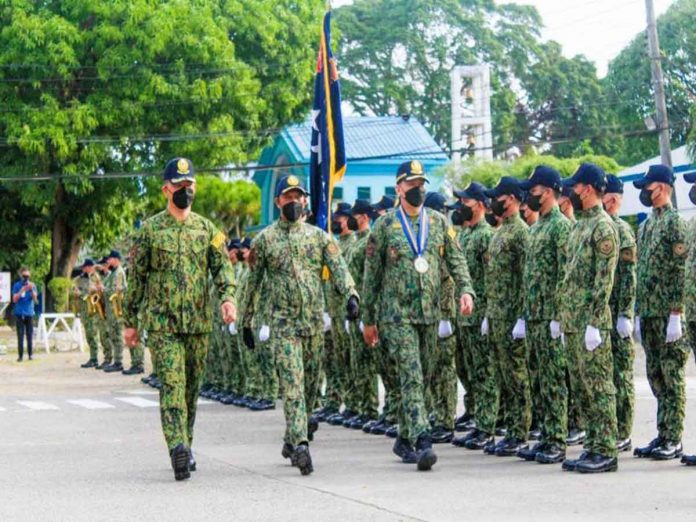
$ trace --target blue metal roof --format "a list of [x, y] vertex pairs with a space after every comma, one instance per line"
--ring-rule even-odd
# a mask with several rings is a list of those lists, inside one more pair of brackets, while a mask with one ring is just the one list
[[[393, 117], [371, 117], [360, 116], [344, 118], [344, 138], [348, 163], [364, 160], [387, 159], [418, 159], [425, 160], [430, 159], [448, 161], [447, 157], [439, 146], [420, 122], [413, 118]], [[281, 134], [295, 154], [297, 161], [308, 162], [310, 158], [311, 120], [307, 120], [303, 123], [287, 127]]]

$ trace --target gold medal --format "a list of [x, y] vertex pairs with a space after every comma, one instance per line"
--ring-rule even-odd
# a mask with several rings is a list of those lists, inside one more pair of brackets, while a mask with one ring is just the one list
[[418, 273], [422, 274], [426, 273], [429, 269], [429, 265], [427, 261], [424, 257], [417, 257], [414, 261], [414, 266], [416, 270]]

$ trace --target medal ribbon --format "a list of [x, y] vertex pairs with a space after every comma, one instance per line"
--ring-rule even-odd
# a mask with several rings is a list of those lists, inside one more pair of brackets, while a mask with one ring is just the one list
[[402, 207], [399, 207], [398, 215], [404, 234], [411, 249], [417, 257], [422, 257], [426, 249], [429, 232], [429, 221], [426, 216], [425, 207], [422, 208], [419, 217], [419, 234], [417, 237], [411, 223], [411, 221], [406, 215]]

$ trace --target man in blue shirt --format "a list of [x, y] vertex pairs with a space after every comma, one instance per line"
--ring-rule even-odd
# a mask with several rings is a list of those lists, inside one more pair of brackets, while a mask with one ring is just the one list
[[23, 344], [26, 331], [27, 347], [27, 352], [30, 361], [32, 358], [32, 341], [33, 327], [34, 305], [37, 301], [37, 290], [35, 285], [30, 280], [30, 272], [28, 268], [22, 267], [19, 272], [21, 279], [13, 284], [12, 291], [12, 301], [14, 304], [14, 314], [16, 318], [17, 333], [18, 339], [18, 363], [23, 360], [24, 345]]

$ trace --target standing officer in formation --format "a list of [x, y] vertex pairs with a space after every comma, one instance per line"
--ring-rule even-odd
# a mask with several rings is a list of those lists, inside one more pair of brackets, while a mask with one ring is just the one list
[[585, 419], [587, 433], [584, 444], [584, 451], [579, 459], [564, 461], [563, 470], [585, 473], [596, 473], [617, 470], [616, 425], [616, 406], [611, 341], [612, 319], [609, 303], [619, 251], [618, 235], [614, 224], [602, 207], [602, 197], [606, 189], [606, 174], [596, 165], [584, 163], [571, 178], [564, 180], [564, 185], [571, 188], [570, 197], [574, 209], [582, 212], [582, 216], [572, 230], [568, 242], [567, 254], [568, 260], [562, 286], [564, 294], [559, 303], [559, 317], [567, 351], [572, 388], [578, 392], [581, 415]]
[[196, 189], [193, 164], [187, 158], [176, 158], [168, 162], [164, 170], [162, 191], [167, 199], [167, 208], [144, 222], [135, 242], [132, 255], [134, 262], [129, 275], [124, 321], [126, 343], [130, 348], [138, 345], [140, 332], [146, 330], [150, 349], [157, 375], [162, 385], [160, 392], [160, 406], [162, 426], [176, 480], [187, 479], [196, 466], [190, 452], [198, 397], [205, 367], [208, 340], [212, 327], [212, 311], [209, 305], [208, 278], [212, 277], [218, 293], [223, 321], [227, 324], [235, 321], [233, 272], [225, 250], [225, 235], [207, 220], [190, 211]]
[[617, 450], [621, 452], [630, 450], [632, 444], [630, 436], [633, 424], [635, 395], [633, 369], [635, 354], [632, 336], [636, 289], [636, 241], [631, 227], [619, 217], [623, 194], [623, 183], [616, 175], [607, 175], [607, 187], [603, 200], [604, 208], [611, 217], [617, 229], [619, 240], [619, 254], [610, 301], [612, 316], [612, 326], [611, 337], [614, 372], [614, 383], [616, 390], [617, 422]]
[[643, 205], [653, 207], [652, 215], [642, 223], [638, 235], [637, 285], [635, 330], [637, 339], [643, 346], [646, 356], [647, 377], [653, 394], [657, 400], [657, 437], [646, 446], [634, 449], [636, 457], [664, 460], [681, 457], [682, 451], [681, 439], [684, 425], [686, 395], [685, 386], [685, 367], [689, 351], [688, 345], [683, 335], [683, 324], [686, 258], [686, 224], [671, 204], [674, 182], [674, 174], [670, 168], [662, 165], [655, 165], [639, 180], [634, 181], [634, 186], [640, 190], [640, 200]]
[[561, 190], [561, 175], [552, 168], [543, 165], [536, 168], [530, 178], [522, 183], [521, 187], [528, 192], [526, 201], [530, 211], [539, 213], [539, 220], [530, 228], [528, 248], [524, 270], [524, 303], [526, 322], [526, 340], [529, 359], [529, 372], [533, 385], [534, 408], [541, 433], [541, 441], [531, 448], [519, 450], [518, 456], [526, 460], [544, 464], [559, 463], [565, 459], [567, 427], [567, 407], [568, 392], [566, 384], [567, 361], [565, 348], [562, 344], [559, 312], [562, 300], [566, 297], [562, 285], [567, 262], [567, 244], [572, 224], [559, 210], [558, 200]]
[[[688, 339], [696, 357], [696, 218], [692, 218], [688, 224], [687, 233], [687, 256], [685, 278], [685, 311], [687, 319], [687, 327]], [[688, 196], [692, 204], [696, 206], [696, 173], [684, 174], [685, 181], [692, 184]], [[696, 466], [696, 455], [683, 455], [681, 462], [689, 466]]]
[[351, 276], [335, 241], [324, 232], [300, 220], [307, 203], [307, 192], [298, 178], [291, 175], [278, 180], [275, 193], [275, 204], [281, 211], [280, 219], [260, 233], [253, 241], [250, 257], [250, 269], [244, 301], [246, 313], [243, 323], [244, 342], [250, 350], [256, 349], [251, 320], [254, 315], [254, 297], [261, 288], [265, 277], [268, 293], [264, 300], [268, 310], [270, 337], [283, 397], [285, 418], [287, 425], [282, 453], [305, 476], [314, 470], [309, 450], [308, 415], [317, 404], [320, 391], [321, 364], [324, 335], [322, 316], [324, 305], [322, 275], [328, 268], [330, 281], [344, 301], [345, 319], [355, 321], [359, 313], [358, 296]]
[[97, 300], [98, 290], [98, 284], [100, 284], [100, 280], [95, 268], [96, 264], [93, 259], [88, 258], [83, 262], [82, 269], [82, 273], [74, 287], [81, 302], [80, 311], [87, 341], [90, 352], [90, 359], [80, 367], [84, 368], [99, 368], [98, 356], [100, 343], [98, 323], [99, 319], [98, 314], [98, 310], [92, 300]]
[[419, 470], [430, 470], [437, 460], [432, 445], [425, 401], [423, 373], [421, 359], [423, 353], [432, 353], [437, 342], [438, 324], [440, 313], [441, 264], [445, 263], [455, 282], [460, 311], [464, 314], [472, 314], [474, 294], [463, 254], [456, 240], [456, 235], [443, 216], [424, 207], [426, 176], [420, 161], [404, 162], [397, 171], [396, 189], [400, 202], [399, 206], [376, 221], [367, 246], [363, 290], [364, 311], [363, 315], [365, 343], [374, 348], [380, 341], [395, 360], [401, 395], [398, 435], [393, 451], [405, 463], [417, 463]]

